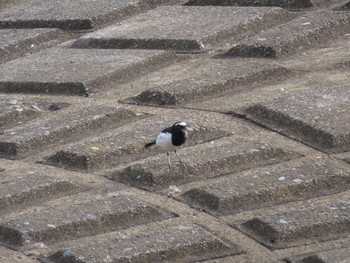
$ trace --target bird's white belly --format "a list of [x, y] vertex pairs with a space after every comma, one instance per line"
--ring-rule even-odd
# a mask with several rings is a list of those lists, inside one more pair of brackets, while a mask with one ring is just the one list
[[173, 151], [177, 149], [177, 147], [173, 145], [172, 144], [172, 137], [171, 133], [161, 133], [157, 136], [156, 143], [160, 148], [161, 148], [166, 151]]

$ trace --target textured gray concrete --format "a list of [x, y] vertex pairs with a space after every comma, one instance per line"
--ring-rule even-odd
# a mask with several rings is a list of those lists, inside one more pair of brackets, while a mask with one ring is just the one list
[[[46, 159], [46, 163], [65, 168], [75, 170], [79, 169], [92, 171], [97, 169], [101, 169], [144, 158], [150, 155], [150, 153], [157, 154], [158, 150], [155, 148], [144, 150], [144, 144], [153, 141], [159, 131], [159, 127], [169, 126], [171, 124], [159, 121], [154, 118], [146, 118], [141, 122], [139, 122], [139, 127], [136, 131], [133, 127], [124, 132], [112, 132], [96, 139], [83, 142], [80, 144], [75, 144], [67, 149], [61, 150]], [[194, 123], [189, 123], [191, 131], [190, 130], [191, 141], [185, 145], [190, 146], [208, 141], [214, 140], [229, 135], [224, 131], [213, 129], [209, 129], [205, 127], [197, 125]], [[152, 125], [148, 124], [152, 121]]]
[[99, 1], [95, 0], [87, 1], [75, 1], [65, 0], [57, 2], [53, 1], [37, 0], [31, 0], [15, 5], [9, 5], [0, 12], [0, 28], [57, 28], [73, 30], [89, 29], [101, 23], [105, 23], [112, 19], [121, 19], [131, 14], [136, 13], [149, 7], [155, 4], [160, 4], [168, 1], [129, 1], [125, 0]]
[[350, 136], [349, 129], [350, 117], [349, 113], [350, 109], [350, 105], [349, 86], [340, 87], [324, 88], [324, 89], [301, 92], [292, 96], [277, 98], [272, 101], [251, 106], [245, 111], [249, 117], [259, 122], [260, 115], [263, 120], [261, 123], [293, 137], [297, 137], [306, 143], [325, 151], [335, 152], [348, 151], [350, 146]]
[[163, 51], [123, 50], [118, 51], [110, 50], [92, 50], [61, 48], [53, 48], [22, 58], [17, 59], [6, 63], [0, 66], [0, 91], [5, 92], [46, 93], [70, 94], [87, 95], [99, 89], [105, 83], [112, 81], [124, 81], [136, 74], [143, 72], [147, 72], [147, 68], [152, 66], [155, 63], [161, 63], [163, 60], [171, 58], [171, 54]]
[[245, 31], [258, 26], [265, 20], [267, 21], [273, 17], [282, 19], [292, 15], [279, 8], [214, 7], [203, 7], [167, 6], [158, 8], [119, 23], [89, 34], [77, 40], [74, 47], [85, 48], [127, 48], [160, 49], [191, 50], [199, 50], [208, 47], [212, 44], [229, 37], [245, 33]]
[[180, 225], [172, 228], [155, 230], [153, 234], [158, 237], [157, 240], [153, 240], [148, 233], [142, 233], [136, 236], [125, 237], [121, 240], [115, 240], [101, 244], [90, 244], [89, 248], [82, 246], [64, 250], [55, 254], [50, 257], [55, 262], [62, 262], [63, 259], [66, 262], [76, 262], [77, 258], [81, 262], [101, 262], [107, 258], [113, 262], [121, 262], [125, 261], [134, 262], [158, 262], [171, 261], [176, 259], [191, 261], [204, 259], [209, 256], [212, 257], [221, 257], [230, 254], [237, 254], [242, 253], [238, 247], [230, 247], [198, 225]]
[[297, 211], [262, 216], [253, 218], [240, 224], [239, 227], [261, 242], [274, 249], [276, 249], [303, 244], [307, 244], [311, 242], [325, 241], [347, 236], [349, 231], [349, 214], [348, 201], [346, 198], [335, 203], [325, 204], [314, 208], [306, 207]]
[[248, 38], [236, 44], [233, 48], [228, 51], [227, 55], [247, 57], [276, 57], [290, 54], [294, 52], [303, 50], [315, 42], [320, 43], [324, 40], [329, 40], [331, 36], [340, 35], [349, 32], [350, 20], [350, 14], [342, 12], [324, 11], [319, 11], [301, 16], [285, 24], [283, 24], [276, 28], [270, 29]]
[[119, 125], [138, 117], [134, 112], [111, 107], [103, 107], [85, 108], [64, 115], [54, 116], [51, 120], [43, 119], [40, 122], [34, 125], [29, 124], [19, 129], [10, 129], [3, 132], [0, 136], [0, 153], [4, 156], [11, 158], [22, 158], [30, 154], [54, 143], [63, 143], [61, 142], [81, 138], [88, 134], [93, 134], [95, 129], [102, 131], [108, 127]]
[[[50, 263], [85, 262], [268, 263], [298, 263], [312, 262], [343, 263], [348, 261], [350, 244], [349, 222], [350, 166], [349, 138], [350, 46], [348, 0], [315, 0], [203, 1], [197, 0], [184, 6], [188, 0], [84, 1], [5, 0], [0, 3], [0, 209], [0, 262]], [[171, 166], [168, 168], [167, 154], [158, 147], [144, 148], [145, 144], [154, 140], [159, 132], [176, 121], [185, 121], [188, 125], [188, 137], [185, 144], [177, 150], [182, 162], [170, 151]], [[265, 56], [263, 51], [249, 49], [259, 44], [276, 55]], [[247, 47], [236, 54], [233, 48], [243, 45]], [[243, 58], [245, 50], [256, 57]]]
[[260, 207], [274, 205], [319, 196], [340, 192], [345, 190], [349, 190], [349, 184], [350, 176], [347, 172], [335, 167], [331, 164], [325, 164], [323, 161], [313, 160], [308, 163], [295, 165], [286, 169], [284, 165], [277, 168], [271, 167], [270, 171], [262, 171], [246, 172], [238, 176], [231, 175], [218, 183], [207, 185], [200, 187], [193, 187], [182, 194], [181, 198], [192, 205], [198, 205], [213, 212], [214, 214], [226, 215]]
[[129, 227], [134, 225], [147, 223], [156, 220], [166, 219], [172, 216], [172, 214], [155, 208], [150, 205], [128, 196], [111, 195], [105, 199], [98, 196], [77, 196], [72, 204], [67, 203], [66, 206], [61, 206], [57, 207], [53, 205], [45, 207], [34, 213], [30, 210], [17, 217], [8, 219], [3, 218], [0, 227], [0, 238], [2, 242], [15, 246], [23, 245], [27, 242], [55, 242], [66, 239], [86, 236]]
[[204, 59], [193, 59], [172, 65], [159, 71], [155, 72], [128, 84], [133, 87], [137, 86], [150, 87], [137, 96], [127, 99], [128, 102], [152, 105], [174, 105], [183, 104], [187, 102], [200, 100], [206, 97], [211, 97], [219, 92], [232, 91], [240, 92], [242, 86], [255, 80], [257, 80], [281, 77], [287, 75], [290, 71], [276, 63], [267, 63], [266, 61], [245, 59], [241, 60], [231, 59], [208, 58]]

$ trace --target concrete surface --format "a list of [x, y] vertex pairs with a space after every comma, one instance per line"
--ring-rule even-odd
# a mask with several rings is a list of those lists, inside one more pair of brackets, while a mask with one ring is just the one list
[[[82, 1], [5, 0], [0, 3], [0, 262], [9, 263], [119, 262], [296, 263], [304, 262], [349, 263], [350, 235], [349, 231], [350, 161], [349, 143], [350, 89], [350, 36], [348, 0], [322, 0], [300, 1], [296, 0], [168, 1]], [[177, 152], [184, 163], [179, 163], [174, 153], [170, 153], [171, 165], [169, 169], [166, 153], [156, 147], [145, 150], [144, 145], [155, 139], [157, 133], [179, 120], [188, 122], [188, 140]]]

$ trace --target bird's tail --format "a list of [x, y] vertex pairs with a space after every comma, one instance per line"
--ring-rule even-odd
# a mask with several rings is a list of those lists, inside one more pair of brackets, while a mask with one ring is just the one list
[[154, 141], [149, 143], [148, 143], [143, 147], [146, 149], [155, 145], [157, 143]]

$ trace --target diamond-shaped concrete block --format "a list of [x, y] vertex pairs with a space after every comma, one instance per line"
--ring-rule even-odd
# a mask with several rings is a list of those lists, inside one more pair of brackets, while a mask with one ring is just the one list
[[6, 62], [19, 56], [27, 52], [32, 52], [37, 50], [41, 46], [45, 47], [45, 43], [54, 39], [59, 39], [65, 36], [60, 29], [0, 29], [0, 36], [1, 34], [0, 43], [0, 63]]
[[294, 53], [301, 50], [305, 50], [306, 48], [319, 43], [323, 40], [327, 41], [332, 37], [340, 36], [342, 34], [347, 31], [350, 26], [350, 14], [345, 12], [321, 11], [315, 11], [299, 17], [285, 24], [262, 31], [235, 44], [233, 48], [227, 52], [227, 55], [246, 57], [277, 57]]
[[13, 159], [22, 158], [46, 148], [50, 145], [67, 142], [79, 139], [97, 132], [105, 131], [106, 129], [111, 128], [125, 124], [130, 121], [140, 118], [136, 113], [126, 109], [103, 106], [97, 106], [93, 107], [85, 107], [65, 114], [57, 113], [46, 119], [42, 119], [38, 122], [30, 123], [17, 129], [9, 129], [0, 135], [0, 156]]
[[174, 56], [169, 53], [162, 51], [140, 50], [92, 50], [65, 48], [52, 48], [21, 58], [6, 63], [0, 66], [0, 92], [43, 93], [65, 94], [72, 95], [87, 95], [94, 91], [98, 91], [103, 85], [113, 81], [117, 84], [130, 79], [142, 73], [148, 72], [152, 66], [160, 66], [162, 62], [170, 60]]
[[[106, 136], [76, 144], [66, 149], [58, 151], [57, 153], [47, 158], [46, 163], [74, 170], [87, 170], [89, 171], [106, 168], [128, 162], [144, 158], [151, 154], [154, 155], [160, 151], [156, 147], [145, 149], [145, 144], [154, 140], [159, 132], [160, 127], [168, 127], [170, 123], [165, 123], [154, 118], [147, 118], [137, 126], [122, 132], [114, 131], [110, 134]], [[214, 129], [210, 129], [193, 123], [188, 123], [192, 128], [188, 135], [188, 139], [185, 146], [190, 146], [226, 136], [228, 133], [224, 131]]]
[[52, 112], [57, 111], [67, 106], [67, 103], [52, 103], [48, 102], [48, 103], [24, 101], [13, 98], [9, 99], [0, 100], [0, 132], [7, 129], [12, 128], [18, 125], [22, 125], [27, 122], [36, 118], [48, 112]]
[[238, 92], [244, 89], [249, 89], [249, 83], [253, 83], [269, 79], [278, 78], [286, 75], [290, 72], [286, 68], [276, 63], [259, 60], [249, 59], [235, 60], [237, 59], [209, 59], [197, 58], [178, 63], [147, 75], [133, 82], [127, 84], [130, 88], [135, 86], [144, 87], [146, 90], [137, 95], [126, 100], [127, 102], [151, 105], [175, 105], [187, 103], [217, 95], [226, 91], [234, 91]]
[[160, 159], [151, 160], [145, 163], [137, 163], [120, 170], [114, 172], [107, 176], [113, 180], [123, 182], [138, 187], [146, 189], [160, 189], [175, 184], [180, 184], [203, 179], [217, 177], [221, 175], [240, 171], [259, 166], [283, 161], [300, 156], [293, 152], [287, 151], [267, 143], [246, 140], [242, 138], [236, 140], [228, 139], [219, 141], [221, 140], [214, 141], [210, 144], [203, 144], [181, 150], [179, 154], [182, 158], [183, 163], [175, 163], [171, 169], [168, 168], [166, 154]]
[[130, 227], [136, 225], [148, 223], [173, 217], [175, 215], [130, 196], [113, 194], [106, 194], [103, 196], [86, 195], [81, 196], [75, 196], [71, 202], [64, 202], [60, 205], [54, 205], [38, 210], [34, 213], [32, 211], [24, 212], [14, 218], [2, 219], [0, 223], [0, 240], [5, 243], [15, 246], [23, 245], [27, 242], [53, 242], [102, 233]]
[[232, 214], [261, 207], [308, 199], [314, 197], [337, 193], [350, 189], [350, 174], [343, 170], [323, 161], [316, 161], [286, 168], [281, 166], [277, 169], [270, 167], [269, 171], [263, 171], [257, 170], [235, 175], [220, 182], [198, 187], [194, 187], [182, 194], [181, 199], [186, 201], [192, 205], [199, 206], [216, 214], [223, 215]]
[[314, 1], [310, 0], [190, 0], [185, 4], [188, 5], [203, 5], [226, 6], [276, 6], [286, 8], [303, 8], [312, 7]]
[[323, 88], [307, 91], [302, 91], [293, 95], [277, 98], [271, 101], [264, 102], [253, 105], [244, 110], [247, 117], [279, 132], [287, 135], [304, 142], [314, 147], [327, 152], [337, 152], [348, 151], [350, 148], [350, 86], [340, 87]]
[[302, 245], [316, 242], [342, 238], [348, 236], [350, 231], [350, 212], [348, 199], [341, 199], [336, 202], [328, 203], [311, 208], [308, 205], [295, 211], [257, 216], [236, 226], [246, 233], [265, 245], [273, 249], [278, 249]]
[[343, 247], [345, 248], [341, 248], [329, 250], [321, 252], [313, 253], [299, 257], [296, 257], [285, 259], [289, 261], [287, 262], [294, 263], [346, 263], [349, 261], [350, 257], [350, 247]]
[[148, 262], [152, 263], [169, 262], [195, 262], [207, 259], [219, 258], [228, 255], [242, 254], [242, 250], [236, 245], [230, 245], [220, 239], [199, 225], [181, 225], [164, 228], [152, 229], [150, 233], [143, 232], [118, 238], [111, 239], [100, 242], [83, 244], [79, 246], [66, 248], [50, 256], [49, 259], [56, 263], [64, 262], [69, 263], [79, 262], [83, 263], [92, 262], [103, 262], [107, 257], [109, 262]]
[[0, 209], [5, 209], [15, 205], [27, 205], [32, 202], [41, 198], [45, 198], [46, 200], [51, 197], [49, 196], [56, 195], [59, 193], [63, 195], [67, 192], [68, 193], [77, 188], [77, 186], [67, 180], [44, 175], [40, 174], [32, 173], [27, 174], [15, 176], [9, 179], [0, 181]]
[[135, 16], [131, 18], [84, 36], [76, 41], [75, 47], [94, 48], [131, 48], [154, 49], [195, 50], [199, 50], [230, 37], [236, 37], [263, 24], [264, 20], [279, 19], [290, 16], [287, 11], [280, 8], [275, 8], [271, 7], [267, 8], [227, 7], [201, 7], [179, 6], [167, 6], [165, 7], [159, 7], [146, 13]]
[[167, 2], [159, 0], [154, 1], [144, 0], [128, 1], [130, 0], [101, 0], [77, 1], [63, 0], [57, 1], [35, 0], [27, 0], [20, 4], [10, 6], [0, 11], [0, 28], [43, 28], [47, 27], [71, 30], [79, 30], [92, 28], [97, 24], [105, 23], [113, 19], [119, 20], [127, 16], [140, 11], [158, 3]]

